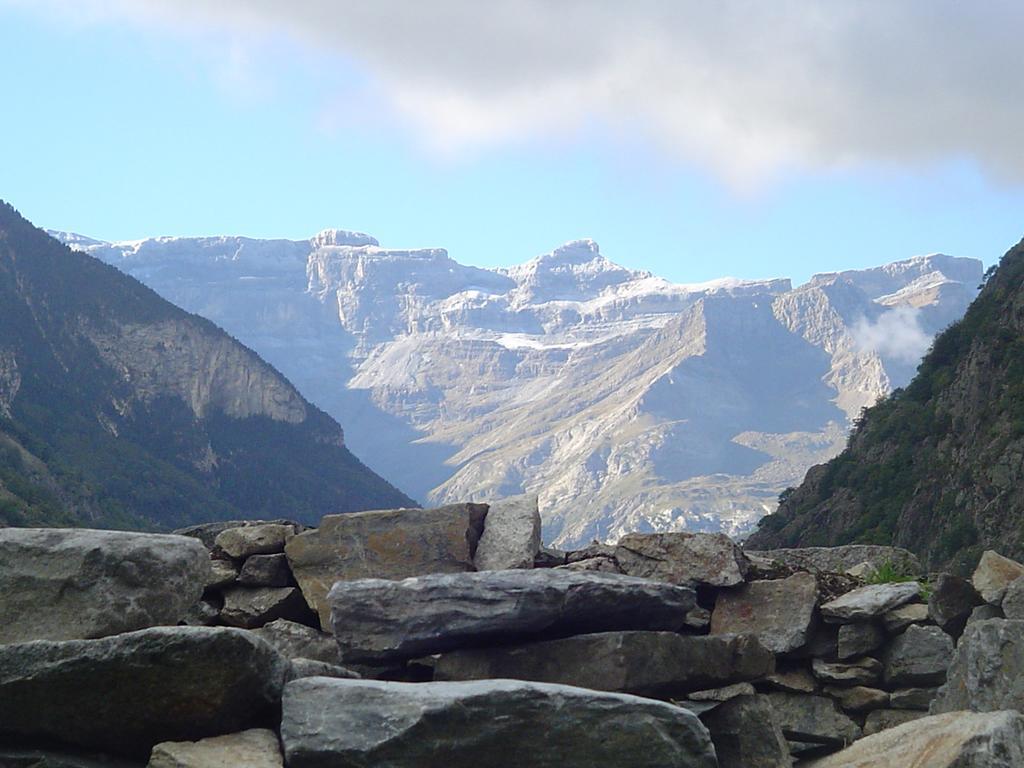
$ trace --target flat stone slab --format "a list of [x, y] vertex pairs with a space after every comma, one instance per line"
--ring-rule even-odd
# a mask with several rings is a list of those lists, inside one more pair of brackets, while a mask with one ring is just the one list
[[758, 679], [774, 671], [774, 656], [753, 637], [740, 635], [686, 636], [670, 632], [634, 632], [597, 633], [522, 645], [458, 651], [440, 656], [435, 665], [435, 680], [472, 680], [506, 678], [575, 685], [587, 688], [657, 697], [682, 696], [689, 693]]
[[177, 624], [198, 600], [211, 576], [209, 553], [198, 540], [181, 536], [82, 529], [46, 529], [0, 528], [0, 643], [19, 643], [34, 640], [66, 640], [96, 638], [153, 626]]
[[863, 657], [858, 659], [841, 662], [828, 663], [821, 659], [812, 659], [812, 669], [814, 676], [820, 680], [837, 685], [873, 685], [881, 680], [883, 669], [882, 663], [871, 657]]
[[920, 594], [920, 585], [916, 582], [904, 582], [887, 584], [869, 585], [855, 589], [821, 606], [821, 613], [825, 620], [834, 623], [840, 623], [871, 620], [914, 600]]
[[744, 581], [748, 566], [742, 550], [726, 535], [720, 534], [676, 532], [647, 534], [633, 533], [622, 537], [614, 549], [614, 559], [624, 574], [678, 584], [701, 584], [719, 587], [736, 586]]
[[1019, 713], [1005, 711], [987, 714], [957, 712], [918, 719], [865, 737], [838, 753], [806, 764], [808, 768], [871, 768], [875, 766], [886, 768], [1009, 768], [1024, 765], [1024, 718]]
[[310, 678], [289, 683], [285, 689], [281, 732], [288, 768], [321, 768], [325, 766], [387, 766], [391, 768], [423, 768], [442, 764], [448, 768], [590, 768], [600, 765], [640, 768], [718, 768], [708, 731], [690, 711], [663, 702], [572, 687], [503, 680], [462, 683], [394, 683]]
[[160, 627], [100, 639], [57, 642], [46, 641], [0, 646], [0, 739], [36, 740], [49, 739], [115, 753], [146, 756], [155, 743], [191, 740], [247, 729], [272, 712], [280, 697], [288, 662], [263, 640], [241, 629], [216, 627]]
[[541, 521], [537, 495], [525, 495], [490, 502], [483, 530], [474, 558], [474, 563], [477, 570], [529, 569], [534, 567], [534, 562], [541, 549]]
[[241, 732], [208, 738], [193, 742], [166, 742], [157, 745], [153, 748], [147, 768], [283, 768], [283, 760], [277, 735], [272, 731], [264, 729], [252, 729]]
[[487, 505], [459, 504], [433, 509], [412, 509], [377, 511], [325, 516], [318, 529], [304, 532], [291, 538], [285, 548], [291, 570], [310, 607], [319, 614], [322, 628], [330, 629], [330, 607], [326, 596], [336, 582], [371, 578], [398, 579], [429, 574], [474, 571], [473, 561], [488, 509]]
[[1024, 620], [989, 619], [968, 624], [954, 652], [945, 684], [940, 688], [931, 708], [932, 713], [941, 713], [959, 710], [990, 711], [1009, 709], [1024, 711]]
[[550, 569], [430, 575], [397, 581], [374, 579], [337, 582], [330, 592], [333, 628], [344, 661], [369, 662], [418, 657], [457, 649], [541, 637], [554, 637], [607, 630], [648, 629], [679, 630], [696, 598], [690, 588], [622, 575]]
[[710, 632], [714, 634], [747, 633], [756, 635], [764, 646], [775, 653], [784, 653], [798, 649], [807, 643], [813, 626], [818, 599], [817, 578], [811, 573], [798, 573], [784, 579], [749, 582], [732, 590], [722, 590], [718, 593], [711, 619]]

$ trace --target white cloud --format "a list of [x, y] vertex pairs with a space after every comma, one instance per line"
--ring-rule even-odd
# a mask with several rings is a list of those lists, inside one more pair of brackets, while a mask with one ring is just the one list
[[918, 363], [927, 351], [933, 338], [921, 328], [918, 319], [919, 310], [908, 306], [899, 306], [879, 316], [874, 323], [863, 317], [851, 330], [855, 343], [863, 350], [876, 352], [882, 356], [906, 363]]
[[[373, 77], [389, 102], [435, 146], [455, 150], [566, 132], [596, 122], [613, 131], [641, 132], [684, 161], [703, 164], [738, 185], [756, 184], [778, 172], [869, 165], [917, 165], [968, 157], [995, 177], [1019, 183], [1024, 177], [1018, 127], [1024, 117], [1024, 78], [1020, 77], [1019, 33], [1024, 26], [1024, 4], [1014, 0], [965, 3], [959, 0], [722, 0], [712, 3], [695, 0], [494, 0], [217, 0], [82, 0], [70, 4], [107, 18], [127, 16], [163, 24], [214, 24], [247, 34], [285, 34], [356, 61]], [[66, 8], [68, 0], [47, 0]]]

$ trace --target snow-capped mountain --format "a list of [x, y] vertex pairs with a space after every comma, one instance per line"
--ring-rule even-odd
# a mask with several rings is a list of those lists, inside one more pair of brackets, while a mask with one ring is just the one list
[[774, 506], [780, 490], [800, 482], [806, 469], [841, 450], [850, 423], [864, 406], [908, 380], [933, 334], [963, 314], [983, 275], [979, 260], [927, 255], [873, 269], [818, 275], [795, 289], [787, 279], [753, 281], [727, 279], [685, 286], [614, 264], [589, 240], [572, 242], [516, 267], [492, 270], [460, 265], [440, 249], [390, 251], [365, 234], [329, 229], [305, 241], [257, 240], [238, 237], [153, 239], [108, 244], [65, 232], [53, 234], [134, 276], [176, 304], [215, 321], [278, 367], [312, 400], [344, 424], [350, 448], [377, 472], [422, 502], [481, 500], [524, 492], [540, 493], [546, 541], [566, 545], [616, 537], [631, 530], [721, 530], [740, 535]]

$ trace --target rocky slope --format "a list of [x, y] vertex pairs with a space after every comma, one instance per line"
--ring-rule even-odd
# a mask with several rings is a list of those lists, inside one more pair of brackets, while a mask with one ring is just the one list
[[123, 273], [59, 243], [21, 218], [11, 206], [0, 203], [0, 524], [21, 525], [39, 522], [167, 529], [193, 520], [277, 513], [281, 508], [301, 519], [317, 519], [327, 510], [344, 511], [409, 503], [408, 499], [361, 464], [345, 447], [339, 424], [305, 400], [276, 370], [205, 319], [187, 314]]
[[318, 405], [345, 421], [349, 442], [370, 466], [421, 501], [488, 500], [528, 491], [541, 495], [546, 540], [565, 544], [614, 539], [632, 530], [708, 530], [741, 533], [774, 507], [778, 493], [841, 449], [851, 417], [910, 376], [931, 335], [961, 315], [982, 276], [980, 262], [935, 254], [869, 270], [820, 275], [795, 290], [788, 280], [741, 281], [726, 279], [698, 285], [679, 285], [613, 264], [592, 241], [576, 241], [514, 268], [487, 271], [455, 263], [443, 250], [388, 250], [363, 234], [330, 229], [307, 241], [266, 241], [243, 238], [159, 238], [135, 242], [104, 243], [64, 233], [62, 238], [138, 278], [178, 305], [213, 320], [265, 356]]
[[751, 545], [776, 546], [844, 543], [854, 541], [895, 543], [919, 554], [934, 567], [967, 568], [983, 548], [997, 547], [1015, 557], [1024, 556], [1024, 243], [1010, 249], [962, 320], [938, 336], [911, 384], [865, 412], [845, 451], [825, 465], [813, 467], [800, 487], [787, 493], [777, 513], [763, 520]]

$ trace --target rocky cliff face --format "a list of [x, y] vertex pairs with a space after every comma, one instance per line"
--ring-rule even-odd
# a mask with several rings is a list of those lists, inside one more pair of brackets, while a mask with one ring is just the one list
[[728, 279], [686, 286], [615, 265], [590, 241], [576, 241], [513, 268], [489, 271], [457, 264], [442, 250], [387, 250], [365, 235], [332, 230], [305, 241], [260, 241], [243, 238], [164, 238], [127, 243], [102, 243], [65, 234], [68, 241], [133, 275], [178, 305], [215, 321], [262, 354], [323, 409], [345, 420], [348, 442], [371, 466], [423, 502], [480, 501], [526, 492], [540, 494], [547, 540], [569, 545], [616, 537], [631, 530], [709, 530], [742, 533], [773, 507], [780, 490], [799, 481], [806, 469], [841, 450], [850, 418], [909, 377], [933, 334], [963, 313], [982, 275], [980, 262], [938, 255], [920, 257], [872, 270], [821, 275], [795, 290], [788, 280], [743, 281]]
[[412, 502], [359, 463], [345, 448], [340, 425], [306, 401], [288, 381], [264, 361], [203, 318], [183, 312], [132, 279], [86, 255], [72, 251], [30, 225], [6, 204], [0, 204], [0, 524], [91, 522], [116, 527], [165, 527], [207, 517], [236, 517], [257, 509], [316, 520], [326, 510], [345, 511]]
[[801, 486], [787, 495], [777, 514], [765, 519], [752, 541], [758, 546], [780, 546], [858, 541], [896, 543], [924, 556], [932, 566], [967, 567], [983, 548], [997, 547], [1015, 557], [1024, 555], [1024, 298], [1024, 245], [1009, 251], [963, 319], [938, 337], [911, 384], [865, 412], [845, 451], [827, 464], [812, 468]]

